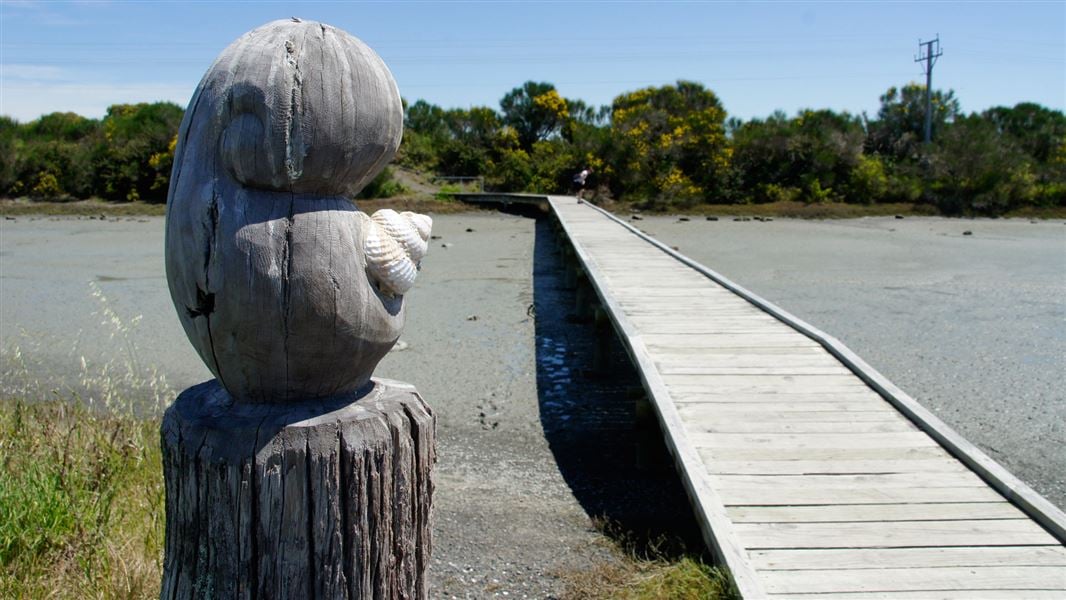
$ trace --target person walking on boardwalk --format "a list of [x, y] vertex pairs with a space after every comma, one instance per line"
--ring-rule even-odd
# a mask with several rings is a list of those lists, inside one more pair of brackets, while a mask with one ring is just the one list
[[591, 170], [586, 167], [573, 176], [572, 185], [572, 190], [576, 196], [580, 199], [588, 177], [591, 173]]

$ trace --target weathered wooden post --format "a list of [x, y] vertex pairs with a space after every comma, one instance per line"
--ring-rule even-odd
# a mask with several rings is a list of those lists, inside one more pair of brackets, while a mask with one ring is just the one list
[[402, 132], [402, 105], [396, 85], [381, 59], [361, 41], [331, 26], [294, 19], [270, 23], [239, 38], [218, 57], [197, 88], [181, 125], [168, 199], [166, 231], [166, 271], [172, 297], [186, 334], [217, 379], [185, 390], [168, 410], [162, 423], [167, 521], [162, 598], [425, 598], [430, 545], [431, 470], [435, 457], [434, 416], [413, 386], [371, 378], [374, 368], [398, 339], [405, 319], [404, 296], [427, 249], [431, 220], [423, 215], [382, 210], [369, 218], [348, 199], [381, 171], [397, 150]]

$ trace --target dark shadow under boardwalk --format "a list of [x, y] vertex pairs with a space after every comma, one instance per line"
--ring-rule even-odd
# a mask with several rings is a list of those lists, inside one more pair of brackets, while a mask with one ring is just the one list
[[606, 533], [641, 554], [651, 544], [669, 556], [683, 551], [698, 552], [704, 546], [689, 502], [663, 442], [654, 417], [649, 425], [639, 428], [635, 423], [635, 399], [642, 391], [641, 382], [614, 331], [608, 327], [605, 358], [597, 370], [594, 361], [596, 338], [593, 320], [577, 318], [575, 288], [565, 282], [563, 258], [550, 219], [537, 220], [533, 266], [538, 401], [542, 426], [560, 471], [587, 514], [604, 522]]

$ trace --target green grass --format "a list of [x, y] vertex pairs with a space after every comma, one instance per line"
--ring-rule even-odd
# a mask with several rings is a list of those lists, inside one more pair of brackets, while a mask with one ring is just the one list
[[158, 597], [164, 535], [164, 491], [158, 433], [159, 421], [96, 413], [81, 405], [64, 401], [31, 402], [0, 399], [0, 598], [137, 598]]

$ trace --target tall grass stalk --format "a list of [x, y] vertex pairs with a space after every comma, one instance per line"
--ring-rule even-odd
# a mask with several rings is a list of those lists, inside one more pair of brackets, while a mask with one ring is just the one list
[[[120, 415], [139, 416], [158, 416], [175, 394], [165, 375], [156, 365], [142, 365], [136, 345], [136, 333], [143, 316], [124, 317], [115, 310], [112, 302], [95, 282], [90, 282], [88, 294], [94, 305], [93, 315], [99, 319], [100, 331], [93, 331], [92, 335], [105, 336], [114, 343], [103, 355], [107, 358], [87, 357], [81, 350], [81, 340], [87, 334], [81, 330], [70, 340], [49, 340], [22, 330], [13, 341], [8, 341], [0, 356], [0, 397], [27, 400], [61, 400], [84, 404], [92, 409]], [[56, 358], [56, 349], [69, 344], [69, 349]]]
[[123, 318], [94, 282], [89, 292], [102, 323], [114, 344], [106, 360], [91, 359], [79, 352], [80, 334], [72, 343], [67, 358], [57, 365], [44, 359], [43, 341], [23, 332], [16, 343], [3, 351], [3, 382], [0, 391], [0, 598], [145, 598], [159, 595], [165, 514], [158, 416], [173, 393], [157, 368], [141, 364], [134, 338], [141, 317]]

